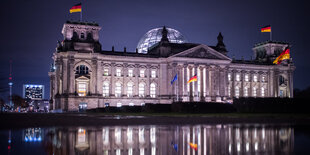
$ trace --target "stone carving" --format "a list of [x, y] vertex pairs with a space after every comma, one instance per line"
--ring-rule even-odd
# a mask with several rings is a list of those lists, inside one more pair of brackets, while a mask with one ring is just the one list
[[214, 59], [225, 60], [225, 59], [219, 56], [218, 56], [212, 52], [211, 52], [204, 48], [200, 48], [195, 51], [188, 54], [182, 55], [181, 57], [199, 58]]

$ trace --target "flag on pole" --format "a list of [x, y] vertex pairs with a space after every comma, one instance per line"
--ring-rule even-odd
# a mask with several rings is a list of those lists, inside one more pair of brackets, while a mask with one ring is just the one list
[[271, 26], [269, 25], [261, 28], [261, 32], [271, 32]]
[[285, 49], [273, 62], [273, 64], [280, 64], [283, 60], [288, 59], [290, 59], [290, 50], [288, 47], [286, 48]]
[[70, 13], [81, 12], [82, 12], [82, 8], [81, 3], [75, 5], [70, 9]]
[[195, 150], [197, 151], [198, 147], [198, 145], [193, 143], [189, 143], [190, 147]]
[[191, 77], [187, 83], [188, 83], [188, 84], [192, 82], [197, 81], [197, 75], [193, 76], [192, 79]]
[[171, 82], [171, 86], [174, 82], [175, 81], [177, 80], [177, 74], [176, 74]]

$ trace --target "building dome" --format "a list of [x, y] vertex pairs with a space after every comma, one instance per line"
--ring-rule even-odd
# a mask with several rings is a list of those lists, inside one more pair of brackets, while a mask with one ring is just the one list
[[[149, 48], [160, 41], [162, 37], [162, 33], [163, 27], [159, 28], [155, 28], [149, 31], [142, 37], [138, 43], [137, 47], [138, 53], [147, 53], [148, 49]], [[187, 42], [187, 41], [183, 35], [178, 31], [174, 29], [170, 28], [166, 28], [168, 32], [167, 36], [169, 40], [169, 42], [174, 43], [183, 43]]]

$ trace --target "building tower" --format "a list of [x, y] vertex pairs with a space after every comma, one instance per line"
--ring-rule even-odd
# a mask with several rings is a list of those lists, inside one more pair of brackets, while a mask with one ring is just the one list
[[12, 88], [13, 84], [12, 79], [12, 60], [10, 60], [10, 70], [9, 77], [9, 81], [8, 86], [9, 84], [9, 105], [12, 109], [13, 106], [12, 99]]

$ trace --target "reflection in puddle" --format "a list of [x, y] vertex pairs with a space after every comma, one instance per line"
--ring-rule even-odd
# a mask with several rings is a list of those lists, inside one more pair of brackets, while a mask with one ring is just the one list
[[[288, 127], [258, 126], [224, 125], [195, 125], [193, 126], [120, 126], [102, 127], [68, 128], [64, 128], [46, 129], [47, 134], [44, 140], [47, 148], [51, 148], [48, 153], [53, 154], [94, 154], [117, 155], [136, 155], [175, 154], [224, 154], [289, 154], [293, 152], [294, 146], [294, 133], [292, 128]], [[196, 149], [189, 145], [196, 146]]]

